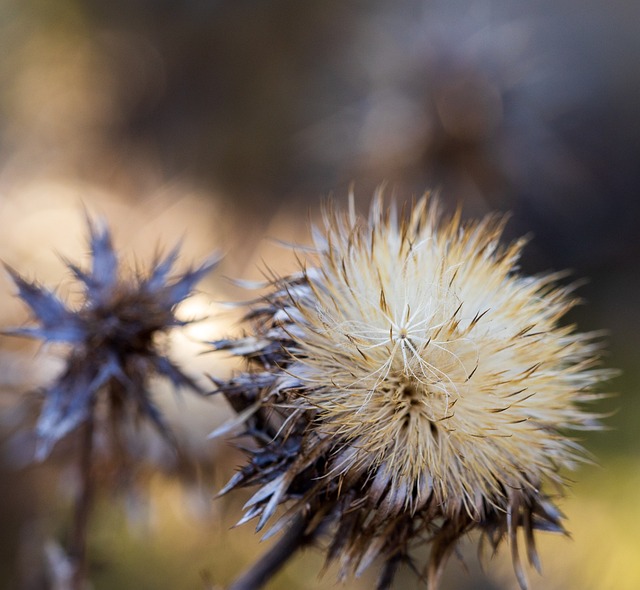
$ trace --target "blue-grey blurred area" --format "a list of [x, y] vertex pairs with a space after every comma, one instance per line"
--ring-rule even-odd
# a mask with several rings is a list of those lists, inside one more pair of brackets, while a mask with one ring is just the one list
[[[587, 302], [570, 314], [583, 330], [606, 330], [610, 352], [604, 362], [623, 371], [608, 388], [619, 395], [600, 403], [611, 431], [587, 436], [600, 467], [583, 467], [568, 501], [569, 526], [575, 540], [554, 539], [542, 550], [545, 578], [532, 574], [533, 588], [640, 588], [640, 512], [637, 501], [640, 466], [638, 379], [640, 260], [640, 4], [635, 0], [450, 1], [310, 0], [0, 0], [0, 259], [66, 294], [61, 256], [83, 260], [83, 208], [105, 216], [113, 226], [116, 243], [145, 260], [158, 243], [170, 247], [182, 238], [188, 263], [218, 249], [227, 255], [217, 284], [215, 277], [201, 289], [216, 301], [235, 295], [221, 275], [254, 279], [261, 260], [275, 267], [289, 254], [260, 240], [265, 234], [304, 243], [306, 221], [327, 194], [344, 203], [351, 186], [363, 211], [377, 186], [399, 200], [434, 189], [450, 208], [461, 202], [466, 216], [477, 216], [493, 210], [511, 211], [508, 236], [532, 235], [521, 266], [526, 273], [571, 269], [569, 280], [589, 278], [578, 292]], [[240, 505], [215, 504], [206, 515], [181, 514], [171, 476], [150, 484], [155, 527], [147, 537], [107, 511], [118, 507], [109, 501], [96, 518], [94, 588], [202, 588], [225, 584], [264, 547], [254, 542], [251, 525], [229, 532]], [[0, 480], [0, 578], [11, 588], [42, 588], [38, 553], [50, 538], [64, 536], [65, 490], [56, 466], [16, 468], [24, 463], [15, 431], [24, 411], [15, 404], [21, 393], [41, 385], [57, 369], [48, 352], [3, 337], [0, 343], [0, 428], [3, 440]], [[507, 564], [488, 565], [482, 578], [469, 550], [470, 575], [454, 560], [450, 566], [451, 588], [507, 588], [516, 584]], [[332, 572], [318, 580], [321, 558], [313, 555], [274, 582], [273, 588], [333, 588]], [[241, 458], [225, 448], [214, 461], [194, 453], [209, 498]], [[6, 275], [0, 278], [0, 322], [7, 327], [26, 320]], [[191, 371], [217, 372], [206, 354], [195, 360]], [[198, 298], [197, 314], [213, 312], [207, 301]], [[597, 542], [606, 538], [612, 545], [604, 552]], [[408, 573], [398, 584], [416, 584]]]

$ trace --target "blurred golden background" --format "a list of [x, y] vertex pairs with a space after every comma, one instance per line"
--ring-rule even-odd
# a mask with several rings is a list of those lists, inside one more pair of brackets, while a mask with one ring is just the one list
[[[449, 207], [462, 202], [465, 215], [477, 216], [491, 210], [512, 211], [509, 236], [533, 235], [521, 265], [526, 274], [569, 267], [573, 277], [590, 279], [579, 291], [587, 303], [571, 314], [583, 331], [607, 329], [610, 353], [604, 362], [623, 371], [611, 386], [618, 396], [600, 403], [611, 431], [586, 435], [598, 465], [582, 467], [563, 505], [573, 539], [545, 536], [541, 548], [544, 576], [531, 572], [532, 588], [634, 590], [640, 587], [640, 401], [638, 397], [640, 330], [640, 241], [637, 236], [640, 219], [640, 5], [633, 0], [545, 0], [536, 3], [460, 0], [439, 1], [151, 0], [0, 0], [0, 260], [74, 298], [61, 258], [86, 261], [84, 210], [103, 216], [112, 224], [117, 248], [132, 260], [149, 260], [158, 244], [167, 248], [182, 239], [184, 265], [220, 249], [227, 257], [182, 310], [186, 317], [211, 317], [171, 340], [175, 358], [194, 375], [227, 373], [234, 366], [204, 353], [201, 343], [237, 329], [234, 315], [221, 302], [248, 297], [224, 277], [259, 279], [265, 263], [284, 272], [291, 267], [291, 253], [266, 238], [275, 236], [304, 244], [307, 219], [329, 193], [343, 203], [352, 182], [362, 210], [379, 184], [401, 200], [435, 188]], [[171, 391], [158, 391], [166, 411], [190, 453], [185, 465], [174, 463], [153, 446], [148, 466], [140, 466], [138, 493], [101, 494], [90, 537], [93, 588], [194, 589], [222, 587], [264, 550], [249, 524], [233, 530], [243, 498], [213, 499], [242, 457], [226, 443], [208, 441], [205, 436], [229, 414], [220, 400], [173, 399]], [[43, 565], [56, 548], [50, 540], [64, 538], [75, 474], [64, 462], [64, 449], [43, 465], [28, 464], [33, 447], [21, 424], [32, 419], [28, 392], [48, 382], [60, 367], [55, 350], [7, 337], [0, 338], [0, 587], [27, 590], [44, 588]], [[506, 550], [479, 570], [471, 542], [462, 561], [452, 558], [445, 588], [515, 589]], [[268, 588], [317, 589], [336, 586], [333, 570], [320, 579], [322, 556], [311, 550], [293, 561]], [[18, 326], [28, 318], [8, 277], [0, 274], [0, 326]], [[401, 571], [396, 588], [417, 587], [411, 572]], [[371, 588], [371, 578], [348, 582], [348, 588]]]

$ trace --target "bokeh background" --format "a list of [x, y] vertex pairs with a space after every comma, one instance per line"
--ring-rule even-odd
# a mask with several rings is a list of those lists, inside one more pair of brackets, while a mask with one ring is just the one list
[[[259, 279], [265, 264], [282, 272], [292, 268], [291, 253], [268, 238], [307, 242], [307, 222], [328, 194], [343, 203], [353, 185], [358, 206], [364, 211], [374, 189], [384, 183], [389, 196], [404, 199], [435, 189], [448, 208], [462, 202], [466, 216], [477, 216], [493, 210], [511, 211], [508, 236], [532, 235], [521, 266], [525, 273], [570, 268], [571, 279], [589, 278], [579, 291], [587, 302], [570, 314], [583, 330], [606, 330], [609, 352], [604, 362], [623, 371], [608, 387], [618, 395], [600, 404], [610, 430], [585, 436], [598, 463], [581, 467], [563, 505], [572, 539], [545, 536], [541, 545], [544, 576], [531, 572], [533, 588], [634, 590], [640, 587], [640, 401], [638, 397], [640, 333], [640, 239], [640, 5], [634, 0], [448, 1], [265, 0], [0, 0], [0, 259], [73, 298], [60, 256], [86, 261], [84, 211], [109, 219], [124, 257], [146, 261], [158, 245], [168, 247], [183, 239], [184, 264], [220, 249], [227, 256], [181, 313], [209, 318], [171, 341], [175, 356], [193, 375], [226, 374], [234, 364], [203, 353], [200, 342], [237, 330], [235, 314], [220, 302], [248, 297], [225, 277]], [[265, 549], [248, 525], [233, 530], [243, 498], [212, 499], [242, 457], [226, 443], [208, 441], [205, 436], [229, 414], [219, 400], [178, 399], [160, 387], [158, 393], [188, 453], [179, 462], [150, 441], [132, 487], [100, 495], [90, 538], [93, 588], [190, 589], [222, 587]], [[31, 465], [32, 441], [24, 428], [33, 421], [33, 391], [60, 370], [58, 351], [3, 336], [0, 340], [0, 588], [45, 589], [45, 571], [66, 531], [76, 477], [67, 460], [74, 447], [72, 438], [44, 465]], [[515, 589], [516, 585], [505, 550], [479, 570], [472, 542], [449, 564], [445, 588]], [[336, 586], [333, 570], [320, 579], [321, 555], [310, 550], [287, 567], [268, 588], [318, 589]], [[0, 277], [0, 325], [9, 328], [28, 319], [6, 274]], [[397, 578], [397, 589], [418, 586], [410, 571]], [[370, 588], [367, 576], [344, 587]]]

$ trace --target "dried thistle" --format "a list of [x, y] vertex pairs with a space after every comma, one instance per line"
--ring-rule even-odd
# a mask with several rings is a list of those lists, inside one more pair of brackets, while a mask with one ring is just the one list
[[[177, 387], [185, 387], [203, 394], [199, 385], [189, 377], [163, 353], [158, 336], [186, 323], [175, 316], [175, 307], [190, 295], [196, 284], [217, 262], [212, 260], [180, 274], [171, 274], [180, 250], [177, 246], [164, 258], [156, 257], [149, 271], [124, 272], [113, 247], [110, 232], [105, 224], [87, 218], [92, 266], [86, 270], [68, 261], [68, 267], [83, 287], [83, 302], [75, 309], [69, 308], [56, 294], [32, 281], [28, 281], [11, 268], [6, 267], [18, 289], [18, 295], [30, 308], [38, 325], [8, 330], [7, 334], [37, 338], [49, 343], [62, 343], [69, 346], [64, 368], [53, 384], [44, 390], [44, 404], [36, 427], [38, 460], [46, 458], [55, 444], [71, 432], [82, 427], [78, 459], [81, 482], [70, 533], [68, 562], [70, 568], [69, 579], [63, 584], [73, 590], [86, 589], [87, 569], [87, 532], [96, 484], [95, 432], [98, 427], [108, 435], [112, 443], [116, 460], [126, 462], [122, 442], [131, 423], [141, 418], [149, 420], [165, 438], [172, 438], [168, 427], [152, 399], [149, 389], [150, 379], [155, 375], [166, 377]], [[53, 577], [59, 577], [54, 568]]]
[[566, 472], [585, 458], [583, 450], [567, 431], [598, 428], [597, 417], [583, 406], [598, 397], [592, 389], [611, 374], [598, 366], [599, 347], [596, 334], [580, 333], [558, 322], [576, 303], [572, 287], [557, 286], [558, 275], [529, 277], [519, 274], [517, 264], [524, 240], [501, 246], [505, 217], [490, 216], [479, 222], [462, 224], [459, 213], [444, 219], [434, 198], [424, 197], [399, 216], [394, 206], [385, 211], [381, 195], [373, 201], [368, 220], [327, 207], [322, 226], [313, 228], [314, 257], [309, 266], [301, 260], [298, 274], [272, 278], [267, 296], [253, 304], [246, 317], [252, 331], [243, 338], [214, 342], [215, 347], [247, 359], [248, 371], [217, 384], [246, 426], [244, 434], [254, 438], [247, 463], [222, 491], [258, 484], [241, 523], [256, 517], [260, 531], [282, 503], [287, 509], [266, 536], [290, 526], [302, 545], [328, 534], [328, 560], [340, 561], [342, 576], [360, 573], [379, 557], [384, 563], [377, 587], [388, 588], [399, 563], [410, 561], [409, 548], [420, 543], [430, 544], [431, 556], [425, 575], [431, 588], [436, 588], [445, 563], [463, 535], [477, 529], [495, 550], [506, 536], [510, 544], [515, 572], [522, 588], [527, 588], [516, 533], [523, 528], [529, 562], [539, 569], [534, 530], [563, 532], [562, 517], [549, 493], [562, 493]]
[[69, 345], [65, 366], [60, 376], [44, 392], [45, 402], [37, 426], [38, 447], [36, 456], [42, 460], [60, 439], [90, 418], [101, 393], [108, 391], [111, 410], [121, 412], [125, 407], [150, 420], [162, 434], [168, 435], [169, 431], [151, 398], [148, 387], [152, 375], [166, 376], [176, 387], [185, 387], [201, 393], [201, 388], [164, 355], [157, 341], [157, 335], [188, 322], [177, 319], [174, 313], [177, 304], [190, 295], [195, 285], [217, 263], [213, 260], [179, 275], [170, 276], [179, 253], [177, 246], [163, 259], [157, 257], [148, 273], [138, 272], [124, 273], [112, 244], [110, 231], [105, 224], [95, 222], [88, 218], [89, 242], [92, 259], [91, 269], [85, 271], [70, 261], [65, 263], [83, 287], [84, 299], [77, 309], [69, 309], [55, 293], [21, 276], [10, 267], [6, 267], [18, 289], [18, 296], [28, 305], [38, 325], [7, 330], [6, 334], [37, 338], [49, 343], [63, 343]]

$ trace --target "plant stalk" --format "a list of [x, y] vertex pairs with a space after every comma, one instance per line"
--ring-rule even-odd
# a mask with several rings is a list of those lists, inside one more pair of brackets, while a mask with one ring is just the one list
[[312, 536], [305, 534], [309, 518], [299, 515], [291, 526], [274, 545], [264, 555], [229, 586], [227, 590], [257, 590], [263, 587], [285, 564], [296, 552], [310, 543]]
[[81, 440], [80, 459], [80, 487], [76, 501], [69, 550], [69, 555], [73, 561], [74, 567], [71, 583], [71, 590], [85, 590], [87, 585], [88, 568], [87, 547], [88, 526], [94, 498], [93, 464], [93, 445], [94, 423], [92, 415], [85, 423], [83, 435]]

